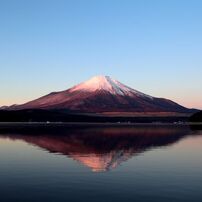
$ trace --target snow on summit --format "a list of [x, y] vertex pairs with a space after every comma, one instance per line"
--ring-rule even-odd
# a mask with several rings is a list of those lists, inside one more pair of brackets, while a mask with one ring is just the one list
[[95, 76], [88, 80], [79, 84], [74, 87], [73, 87], [72, 91], [80, 90], [93, 91], [104, 89], [105, 90], [112, 91], [113, 89], [112, 90], [112, 85], [107, 81], [111, 79], [107, 76]]
[[144, 96], [152, 98], [151, 96], [147, 95], [135, 90], [108, 76], [104, 76], [100, 75], [98, 76], [92, 77], [92, 78], [84, 82], [77, 85], [70, 89], [71, 92], [78, 91], [82, 91], [93, 92], [99, 90], [104, 90], [110, 92], [111, 94], [118, 95], [128, 95], [135, 94], [139, 96]]

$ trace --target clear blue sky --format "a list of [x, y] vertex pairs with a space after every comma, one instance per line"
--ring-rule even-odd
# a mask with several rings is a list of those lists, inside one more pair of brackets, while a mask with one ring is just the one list
[[188, 107], [202, 108], [202, 1], [198, 0], [101, 0], [0, 0], [0, 105], [7, 105], [24, 102], [46, 94], [52, 91], [64, 90], [74, 85], [95, 75], [108, 75], [136, 89], [153, 96], [169, 98]]

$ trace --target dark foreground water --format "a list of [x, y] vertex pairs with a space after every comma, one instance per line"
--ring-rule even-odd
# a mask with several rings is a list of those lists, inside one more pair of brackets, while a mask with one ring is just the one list
[[149, 126], [141, 127], [132, 127], [78, 128], [58, 128], [47, 130], [38, 129], [16, 130], [0, 132], [0, 202], [38, 202], [42, 201], [55, 202], [72, 202], [76, 201], [87, 202], [119, 202], [150, 201], [159, 202], [190, 201], [188, 202], [202, 201], [202, 131], [198, 130], [192, 130], [185, 126], [157, 126], [153, 127]]

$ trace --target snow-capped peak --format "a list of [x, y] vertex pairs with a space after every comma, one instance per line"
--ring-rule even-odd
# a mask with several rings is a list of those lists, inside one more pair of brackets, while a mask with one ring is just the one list
[[118, 93], [116, 87], [116, 86], [112, 79], [108, 76], [104, 76], [100, 75], [102, 76], [97, 76], [93, 77], [90, 79], [76, 86], [72, 89], [73, 91], [80, 90], [92, 91], [101, 90], [105, 90], [110, 92], [114, 94]]
[[104, 76], [101, 75], [93, 77], [92, 78], [84, 82], [77, 85], [70, 89], [71, 92], [78, 91], [82, 91], [93, 92], [99, 90], [104, 90], [112, 94], [117, 95], [130, 95], [135, 94], [139, 96], [145, 96], [151, 98], [152, 98], [151, 96], [144, 94], [129, 87], [123, 84], [116, 80], [109, 77], [110, 76]]

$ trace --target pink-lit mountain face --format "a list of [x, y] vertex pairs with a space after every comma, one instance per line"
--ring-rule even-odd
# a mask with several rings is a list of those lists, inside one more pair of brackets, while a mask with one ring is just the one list
[[158, 98], [147, 95], [131, 88], [125, 85], [118, 81], [113, 79], [108, 76], [96, 76], [67, 90], [58, 92], [53, 92], [45, 96], [41, 97], [37, 99], [21, 105], [10, 107], [10, 109], [63, 109], [74, 110], [82, 112], [188, 112], [188, 109], [170, 100], [162, 98]]

